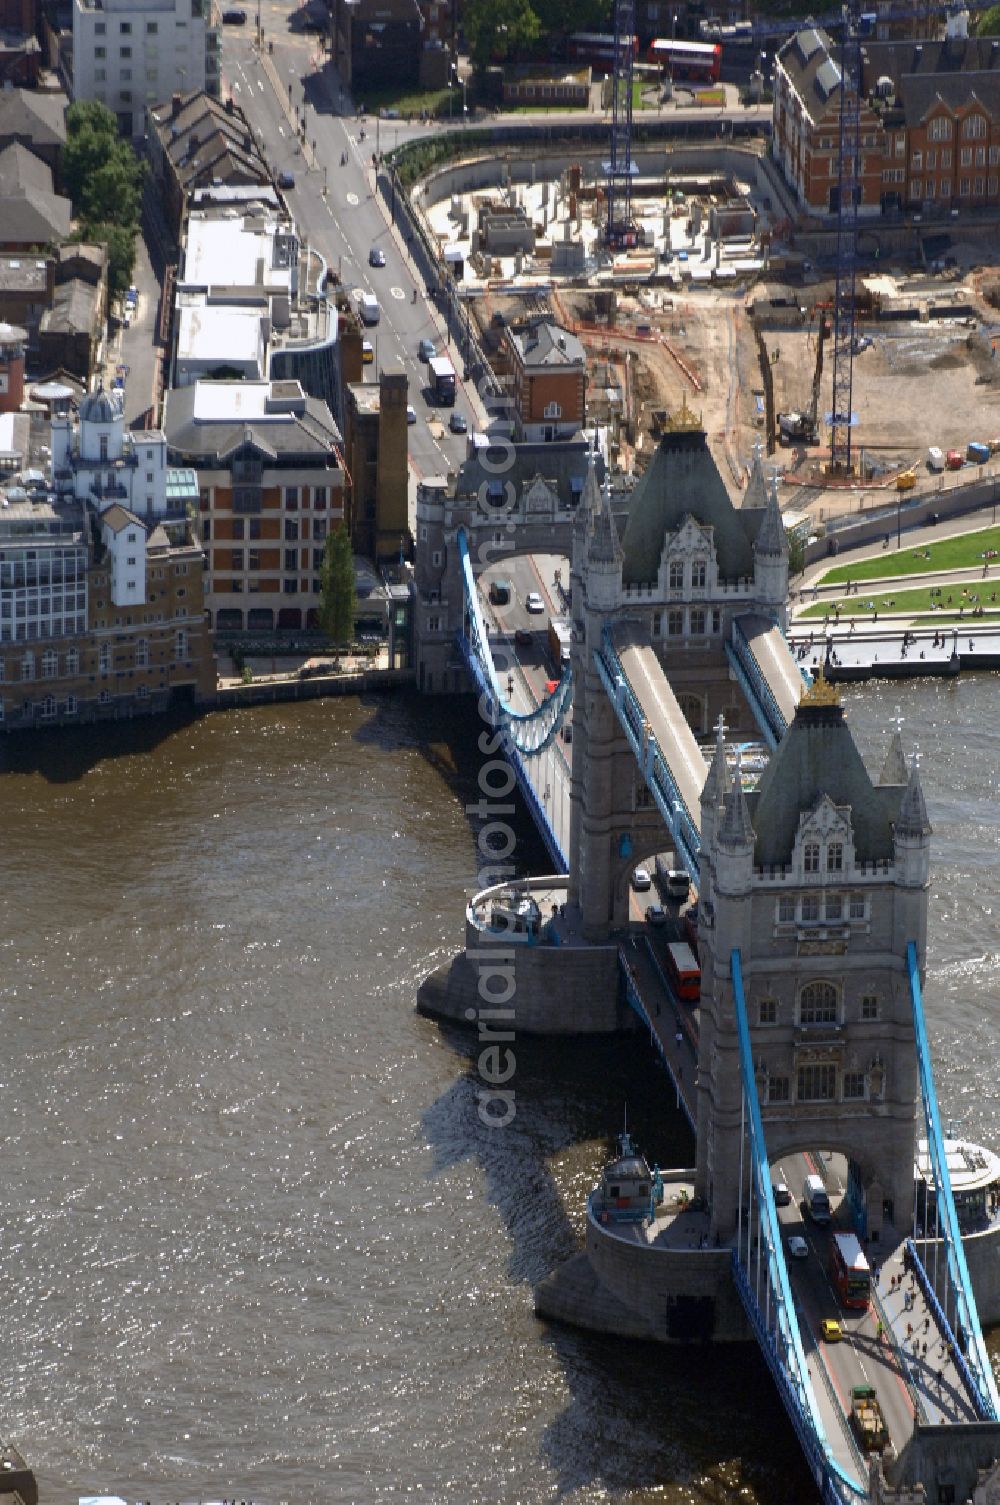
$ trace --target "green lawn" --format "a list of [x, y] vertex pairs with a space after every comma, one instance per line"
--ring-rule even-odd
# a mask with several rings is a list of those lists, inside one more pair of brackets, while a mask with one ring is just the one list
[[932, 621], [951, 619], [963, 605], [966, 609], [963, 620], [971, 620], [970, 613], [973, 607], [981, 605], [986, 613], [1000, 613], [1000, 578], [994, 584], [984, 581], [975, 586], [926, 587], [841, 597], [832, 602], [815, 603], [799, 614], [799, 618], [820, 619], [835, 615], [834, 607], [839, 607], [844, 621], [853, 616], [865, 621], [874, 612], [913, 615], [927, 614]]
[[[889, 576], [923, 573], [936, 573], [983, 564], [983, 554], [991, 550], [1000, 552], [1000, 527], [992, 527], [971, 533], [956, 535], [924, 548], [896, 551], [890, 548], [871, 558], [835, 567], [826, 572], [816, 584], [826, 584], [883, 579]], [[997, 567], [1000, 574], [1000, 560]]]
[[[419, 116], [424, 110], [432, 117], [447, 119], [449, 114], [449, 92], [453, 96], [451, 109], [455, 117], [460, 117], [462, 112], [462, 89], [456, 86], [453, 90], [443, 89], [422, 91], [409, 88], [388, 88], [363, 92], [361, 98], [367, 114], [373, 116], [383, 109], [395, 109], [403, 119], [407, 116]], [[392, 121], [383, 121], [383, 126], [392, 126]], [[472, 100], [470, 96], [468, 108], [472, 109]]]

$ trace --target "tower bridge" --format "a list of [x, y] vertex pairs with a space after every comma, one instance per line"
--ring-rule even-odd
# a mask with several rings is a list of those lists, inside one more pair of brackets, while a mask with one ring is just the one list
[[[916, 764], [908, 764], [897, 730], [876, 777], [864, 766], [834, 689], [804, 680], [786, 644], [787, 547], [774, 488], [767, 489], [758, 458], [742, 506], [733, 506], [696, 419], [684, 410], [664, 435], [647, 471], [629, 496], [615, 504], [593, 461], [574, 500], [524, 470], [511, 482], [505, 518], [476, 516], [479, 488], [428, 487], [418, 507], [418, 652], [427, 691], [457, 688], [471, 677], [519, 775], [552, 750], [560, 720], [573, 705], [568, 842], [554, 842], [549, 806], [541, 806], [558, 872], [527, 887], [501, 883], [469, 904], [464, 953], [424, 981], [419, 1005], [431, 1014], [475, 1019], [492, 954], [512, 965], [512, 1029], [555, 1034], [615, 1031], [640, 1023], [659, 1053], [695, 1133], [695, 1165], [667, 1175], [672, 1201], [640, 1226], [603, 1222], [591, 1203], [585, 1249], [538, 1288], [538, 1311], [580, 1324], [661, 1341], [757, 1339], [825, 1500], [957, 1501], [1000, 1482], [1000, 1402], [980, 1323], [1000, 1320], [1000, 1228], [995, 1217], [962, 1241], [922, 1010], [931, 832]], [[531, 546], [570, 557], [571, 665], [535, 707], [514, 705], [477, 592], [484, 543], [492, 561]], [[630, 917], [630, 876], [638, 861], [668, 851], [696, 877], [700, 997], [694, 1009], [677, 996], [658, 933]], [[824, 1269], [832, 1254], [832, 1232], [774, 1199], [772, 1168], [784, 1163], [825, 1176], [835, 1229], [852, 1230], [878, 1273], [863, 1311], [840, 1313], [844, 1342], [823, 1342], [820, 1322], [832, 1316]], [[853, 1387], [875, 1386], [885, 1430], [872, 1434], [851, 1420]], [[934, 1190], [934, 1223], [914, 1195], [918, 1138], [926, 1143]], [[759, 780], [747, 775], [733, 746], [756, 739], [771, 751]], [[801, 1225], [817, 1259], [787, 1261], [788, 1236]]]

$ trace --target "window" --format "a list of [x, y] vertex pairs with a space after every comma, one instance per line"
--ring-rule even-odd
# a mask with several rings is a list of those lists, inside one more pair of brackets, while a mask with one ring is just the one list
[[148, 666], [149, 660], [149, 645], [147, 640], [143, 639], [139, 639], [136, 643], [135, 650], [135, 663], [137, 668], [144, 668]]
[[841, 920], [843, 913], [843, 901], [840, 895], [836, 895], [828, 894], [825, 903], [825, 917], [828, 922]]
[[921, 178], [911, 179], [910, 186], [910, 198], [917, 200], [922, 199], [922, 182]]
[[807, 873], [817, 873], [819, 870], [820, 848], [818, 843], [807, 843], [804, 847], [803, 851], [804, 871]]
[[543, 417], [547, 419], [561, 419], [562, 411], [561, 405], [553, 401], [547, 404], [543, 411]]
[[975, 153], [975, 167], [984, 167], [986, 164], [986, 148], [981, 146], [976, 148]]
[[235, 549], [231, 551], [231, 560], [230, 567], [232, 570], [241, 571], [244, 567], [244, 551], [241, 549]]
[[866, 900], [864, 895], [855, 893], [850, 896], [849, 907], [849, 916], [851, 920], [864, 920], [867, 915], [867, 907]]
[[286, 541], [297, 541], [299, 536], [299, 525], [297, 520], [293, 519], [286, 519], [284, 525], [284, 537]]
[[758, 1014], [760, 1025], [773, 1025], [777, 1023], [778, 1006], [776, 998], [762, 998], [759, 1003]]
[[298, 551], [293, 548], [284, 550], [284, 569], [293, 571], [297, 569], [298, 565]]
[[830, 842], [827, 847], [827, 856], [826, 867], [828, 872], [840, 872], [843, 868], [843, 860], [844, 850], [841, 842]]
[[130, 22], [121, 22], [119, 27], [120, 34], [127, 35], [131, 33], [132, 28]]
[[178, 659], [186, 659], [188, 652], [188, 635], [186, 629], [179, 629], [175, 635], [175, 657]]
[[936, 197], [936, 180], [933, 178], [928, 178], [926, 186], [926, 198], [933, 201]]
[[20, 677], [22, 681], [29, 681], [34, 679], [35, 671], [34, 655], [30, 652], [25, 654], [21, 661], [20, 670]]
[[149, 687], [145, 684], [138, 686], [137, 695], [139, 699], [145, 700], [149, 698]]
[[41, 665], [42, 677], [49, 678], [58, 676], [58, 656], [53, 650], [47, 650], [42, 654]]
[[77, 713], [78, 707], [78, 701], [76, 696], [71, 695], [66, 698], [64, 705], [64, 712], [68, 715], [73, 715]]
[[879, 1016], [879, 1007], [877, 995], [869, 995], [862, 996], [861, 1003], [861, 1016], [862, 1020], [870, 1021], [877, 1020]]
[[796, 902], [794, 896], [781, 895], [778, 900], [778, 911], [777, 915], [778, 923], [794, 923], [796, 915]]
[[242, 540], [244, 537], [245, 524], [243, 518], [234, 518], [232, 522], [232, 538]]
[[121, 81], [131, 81], [131, 68], [123, 68], [120, 72]]
[[667, 632], [669, 636], [679, 636], [684, 634], [684, 613], [680, 610], [674, 609], [667, 612]]
[[95, 80], [100, 81], [106, 81], [106, 69], [102, 67], [95, 69]]
[[704, 635], [706, 628], [706, 611], [702, 608], [695, 608], [691, 610], [690, 625], [690, 630], [693, 635]]
[[79, 671], [79, 651], [76, 649], [69, 649], [66, 655], [66, 671], [68, 675], [76, 675]]
[[970, 180], [967, 176], [960, 179], [960, 196], [969, 196], [970, 190]]
[[968, 116], [962, 126], [962, 137], [969, 140], [979, 140], [985, 138], [987, 134], [987, 125], [986, 118], [982, 115], [976, 113]]
[[905, 133], [899, 133], [895, 136], [894, 143], [894, 157], [901, 158], [905, 156], [906, 142]]
[[430, 616], [427, 623], [429, 633], [430, 632], [436, 632], [440, 630], [440, 618], [437, 616]]
[[707, 567], [705, 561], [695, 561], [692, 565], [692, 587], [697, 589], [706, 587]]
[[132, 50], [130, 46], [121, 46], [119, 50], [119, 55], [121, 59], [130, 59], [132, 55]]
[[718, 634], [721, 632], [722, 618], [720, 609], [714, 608], [712, 611], [712, 629], [713, 634]]
[[959, 158], [959, 165], [962, 167], [968, 167], [972, 165], [972, 149], [969, 147], [964, 147], [960, 149]]
[[294, 578], [285, 578], [283, 581], [283, 590], [285, 595], [292, 595], [296, 594], [297, 588], [297, 580]]
[[250, 541], [259, 541], [262, 536], [262, 527], [260, 518], [250, 518], [248, 521], [248, 537]]
[[800, 1023], [804, 1025], [811, 1024], [835, 1024], [837, 1020], [837, 991], [833, 984], [822, 981], [810, 983], [804, 986], [800, 994]]
[[803, 923], [818, 923], [820, 916], [820, 901], [818, 895], [804, 895], [801, 902], [801, 919]]
[[936, 159], [937, 155], [936, 150], [928, 149], [926, 153], [926, 166], [928, 170], [934, 169], [936, 166]]
[[843, 1079], [843, 1100], [858, 1100], [865, 1098], [865, 1077], [864, 1072], [858, 1071], [844, 1072]]
[[831, 1063], [816, 1063], [800, 1067], [798, 1071], [797, 1086], [797, 1096], [799, 1101], [833, 1101], [836, 1095], [836, 1067]]
[[991, 197], [995, 197], [998, 192], [998, 179], [997, 175], [990, 175], [988, 181], [988, 192]]
[[57, 704], [54, 696], [48, 695], [41, 700], [39, 707], [42, 719], [52, 719], [56, 716]]
[[974, 181], [973, 189], [976, 196], [982, 196], [984, 191], [984, 178], [981, 176], [977, 176]]
[[941, 157], [941, 165], [942, 169], [950, 169], [952, 165], [952, 153], [951, 149], [942, 150]]
[[259, 571], [261, 567], [260, 555], [260, 551], [255, 549], [248, 550], [248, 569], [251, 571]]
[[120, 92], [120, 100], [125, 103], [130, 103], [132, 99], [132, 94], [130, 89], [122, 89]]
[[787, 1103], [790, 1099], [790, 1079], [786, 1076], [771, 1076], [768, 1081], [768, 1103], [774, 1103], [778, 1102]]
[[950, 141], [952, 137], [952, 123], [949, 117], [943, 116], [937, 116], [929, 121], [928, 139], [932, 141]]
[[327, 487], [314, 487], [312, 492], [313, 508], [318, 509], [326, 508], [327, 503]]
[[148, 21], [146, 24], [146, 31], [147, 35], [156, 35], [158, 32], [158, 23], [155, 21]]
[[672, 561], [669, 566], [668, 580], [669, 588], [673, 590], [684, 588], [684, 566], [682, 562], [678, 561]]
[[299, 504], [299, 491], [298, 487], [286, 487], [284, 490], [284, 505], [287, 510], [298, 510]]
[[911, 157], [911, 170], [918, 171], [922, 170], [922, 152], [919, 150], [914, 150]]
[[99, 652], [99, 672], [106, 673], [110, 671], [111, 665], [111, 652], [110, 645], [105, 644], [100, 647]]
[[106, 24], [103, 22], [96, 22], [94, 28], [94, 35], [103, 36], [106, 34]]
[[106, 58], [106, 48], [103, 46], [94, 47], [94, 53], [95, 59], [102, 59]]
[[107, 461], [108, 457], [108, 435], [102, 434], [99, 439], [100, 457], [100, 461]]

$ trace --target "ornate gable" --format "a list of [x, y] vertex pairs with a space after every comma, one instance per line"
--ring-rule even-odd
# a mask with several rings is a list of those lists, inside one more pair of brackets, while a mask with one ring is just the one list
[[801, 813], [793, 850], [792, 861], [798, 880], [835, 883], [845, 879], [855, 863], [854, 840], [850, 808], [836, 806], [827, 794], [821, 794], [811, 810]]

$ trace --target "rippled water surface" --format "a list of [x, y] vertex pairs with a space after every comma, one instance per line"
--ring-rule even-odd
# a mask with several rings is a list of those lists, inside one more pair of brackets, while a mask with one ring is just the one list
[[[545, 1327], [532, 1316], [530, 1285], [575, 1247], [583, 1204], [625, 1097], [643, 1147], [666, 1164], [688, 1161], [692, 1147], [644, 1050], [634, 1042], [517, 1043], [517, 1120], [500, 1134], [478, 1124], [470, 1041], [413, 1013], [417, 981], [461, 942], [464, 893], [476, 882], [476, 834], [463, 809], [477, 793], [471, 708], [408, 700], [335, 701], [113, 731], [76, 743], [0, 744], [0, 908], [4, 1214], [0, 1277], [7, 1304], [0, 1426], [34, 1465], [47, 1503], [106, 1488], [137, 1500], [221, 1495], [349, 1505], [408, 1497], [502, 1505], [715, 1501], [786, 1505], [812, 1497], [794, 1440], [755, 1353], [672, 1353]], [[928, 1004], [942, 1103], [971, 1136], [998, 1146], [997, 1053], [997, 679], [854, 691], [850, 714], [864, 752], [877, 767], [891, 716], [905, 716], [904, 736], [918, 740], [935, 838]], [[519, 860], [544, 871], [544, 852], [522, 822]]]

